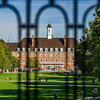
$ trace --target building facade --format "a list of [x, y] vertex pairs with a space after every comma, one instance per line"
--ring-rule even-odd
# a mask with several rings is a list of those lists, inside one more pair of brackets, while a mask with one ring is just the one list
[[[46, 71], [49, 70], [47, 71], [56, 70], [74, 70], [74, 44], [76, 40], [73, 38], [67, 38], [66, 34], [64, 37], [65, 38], [55, 38], [53, 37], [52, 28], [51, 24], [48, 24], [47, 29], [47, 38], [37, 38], [33, 35], [32, 34], [32, 38], [26, 38], [22, 39], [19, 43], [6, 43], [8, 46], [12, 51], [12, 55], [15, 56], [15, 57], [20, 59], [20, 65], [22, 70], [24, 70], [26, 68], [27, 64], [27, 58], [33, 58], [37, 57], [38, 61], [42, 64], [41, 65], [40, 67], [44, 70]], [[20, 48], [19, 46], [20, 43]], [[28, 49], [27, 47], [28, 45]]]

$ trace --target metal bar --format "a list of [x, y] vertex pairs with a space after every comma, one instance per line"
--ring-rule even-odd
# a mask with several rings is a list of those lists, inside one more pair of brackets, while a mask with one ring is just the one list
[[[75, 27], [73, 28], [74, 30], [74, 38], [76, 39], [77, 37], [77, 26], [78, 22], [77, 24], [78, 20], [78, 0], [74, 0], [73, 3], [73, 20]], [[74, 98], [72, 99], [76, 100], [77, 96], [77, 70], [76, 66], [77, 68], [76, 61], [76, 40], [74, 42], [75, 53], [74, 58], [74, 65], [75, 69], [74, 72], [75, 70], [74, 75]]]
[[[26, 23], [27, 23], [27, 27], [26, 27], [26, 36], [27, 36], [27, 48], [29, 48], [29, 43], [28, 43], [28, 39], [30, 35], [30, 27], [29, 26], [30, 26], [30, 20], [31, 20], [31, 0], [26, 0]], [[28, 66], [28, 54], [27, 54], [27, 66], [26, 66], [27, 67], [26, 79], [27, 79], [27, 82], [26, 82], [26, 100], [29, 100], [29, 66]], [[28, 52], [27, 52], [28, 53]]]
[[76, 28], [74, 27], [79, 28], [84, 28], [84, 25], [82, 24], [77, 25], [71, 24], [70, 24], [66, 27], [71, 28]]
[[8, 0], [2, 0], [2, 2], [3, 6], [7, 5]]
[[51, 5], [52, 7], [55, 3], [55, 0], [49, 0], [50, 7]]
[[20, 28], [25, 28], [29, 27], [31, 29], [36, 28], [36, 25], [32, 24], [28, 25], [24, 24], [22, 24], [21, 23]]

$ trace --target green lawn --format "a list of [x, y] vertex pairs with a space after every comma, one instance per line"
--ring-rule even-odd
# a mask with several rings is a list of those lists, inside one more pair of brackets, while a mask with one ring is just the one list
[[[82, 77], [78, 78], [78, 79], [75, 85], [74, 79], [74, 75], [70, 74], [71, 75], [64, 76], [64, 73], [62, 72], [52, 73], [54, 72], [42, 72], [38, 73], [38, 77], [43, 77], [43, 78], [40, 82], [36, 83], [38, 84], [36, 88], [35, 81], [35, 76], [34, 72], [31, 72], [30, 75], [31, 82], [30, 80], [29, 85], [29, 91], [28, 93], [26, 92], [27, 88], [26, 75], [26, 73], [21, 73], [20, 90], [21, 90], [20, 94], [21, 96], [21, 100], [25, 100], [26, 96], [27, 93], [28, 94], [29, 92], [30, 100], [34, 100], [34, 96], [36, 92], [35, 89], [36, 89], [37, 89], [38, 96], [38, 100], [54, 100], [54, 95], [53, 97], [55, 90], [58, 94], [58, 100], [65, 100], [67, 95], [68, 99], [69, 100], [73, 100], [74, 96], [74, 89], [76, 86], [77, 90], [77, 98], [80, 98], [80, 92], [82, 89], [83, 86], [86, 91], [86, 97], [92, 96], [92, 91], [93, 87], [95, 87], [100, 88], [100, 82], [96, 81], [94, 86], [92, 83], [92, 77], [87, 77], [84, 87], [82, 84], [83, 84]], [[17, 100], [18, 94], [18, 73], [4, 73], [0, 74], [0, 100]], [[46, 84], [46, 79], [45, 81], [46, 76], [48, 78], [48, 82]], [[100, 90], [98, 90], [98, 94], [100, 97]], [[8, 76], [8, 81], [7, 79]], [[11, 76], [11, 81], [10, 79]]]

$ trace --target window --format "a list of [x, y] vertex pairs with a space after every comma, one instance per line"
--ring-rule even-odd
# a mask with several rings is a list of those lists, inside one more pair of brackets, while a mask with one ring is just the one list
[[55, 52], [58, 52], [58, 48], [55, 48]]
[[30, 50], [32, 49], [28, 48], [28, 52], [32, 51]]
[[50, 59], [50, 62], [52, 62], [52, 59]]
[[25, 63], [25, 59], [22, 59], [22, 63]]
[[29, 51], [28, 56], [30, 56], [30, 52]]
[[20, 52], [20, 48], [17, 48], [17, 52], [19, 53]]
[[48, 48], [45, 48], [45, 52], [48, 52]]
[[40, 62], [42, 62], [42, 59], [40, 59]]
[[63, 54], [60, 54], [60, 57], [63, 57]]
[[50, 57], [53, 57], [52, 53], [51, 55], [50, 53]]
[[53, 48], [50, 48], [50, 52], [53, 52]]
[[71, 52], [71, 50], [72, 49], [68, 48], [68, 52]]
[[68, 59], [68, 63], [70, 63], [70, 59]]
[[61, 62], [63, 62], [63, 59], [60, 59]]
[[48, 30], [49, 32], [50, 34], [50, 29]]
[[74, 53], [74, 49], [73, 47], [73, 51]]
[[22, 53], [22, 56], [25, 57], [25, 53]]
[[26, 49], [24, 48], [22, 48], [22, 50], [24, 53]]
[[59, 56], [57, 55], [59, 54], [55, 54], [55, 57]]
[[60, 52], [63, 52], [63, 48], [60, 48]]
[[35, 52], [38, 52], [38, 48], [35, 48]]
[[43, 48], [40, 48], [40, 52], [43, 52]]
[[46, 53], [45, 56], [46, 57], [49, 55]]
[[48, 62], [48, 59], [45, 59], [46, 62]]
[[55, 59], [55, 62], [58, 62], [58, 59]]
[[42, 57], [42, 53], [40, 53], [40, 57]]

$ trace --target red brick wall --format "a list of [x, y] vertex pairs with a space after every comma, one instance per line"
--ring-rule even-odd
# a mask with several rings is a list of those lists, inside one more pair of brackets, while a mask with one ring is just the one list
[[[30, 52], [30, 54], [28, 54], [29, 57], [32, 58], [37, 56], [38, 60], [40, 61], [41, 58], [42, 60], [43, 62], [40, 63], [44, 64], [42, 63], [45, 62], [45, 61], [47, 58], [49, 63], [51, 58], [53, 63], [54, 61], [55, 63], [55, 59], [58, 59], [58, 62], [62, 62], [60, 61], [62, 58], [64, 63], [62, 65], [65, 67], [61, 69], [65, 69], [68, 70], [67, 66], [69, 66], [71, 70], [72, 68], [73, 70], [74, 64], [74, 54], [75, 53], [71, 52], [67, 54], [66, 52], [40, 52], [36, 53], [34, 52]], [[20, 54], [20, 66], [26, 66], [27, 65], [27, 53], [25, 52], [21, 52]], [[16, 57], [17, 59], [19, 56], [19, 54], [16, 52], [12, 52], [12, 55]], [[42, 54], [42, 56], [39, 55]], [[46, 55], [47, 53], [47, 57]], [[52, 53], [52, 57], [51, 55]], [[57, 57], [56, 55], [57, 53]]]

